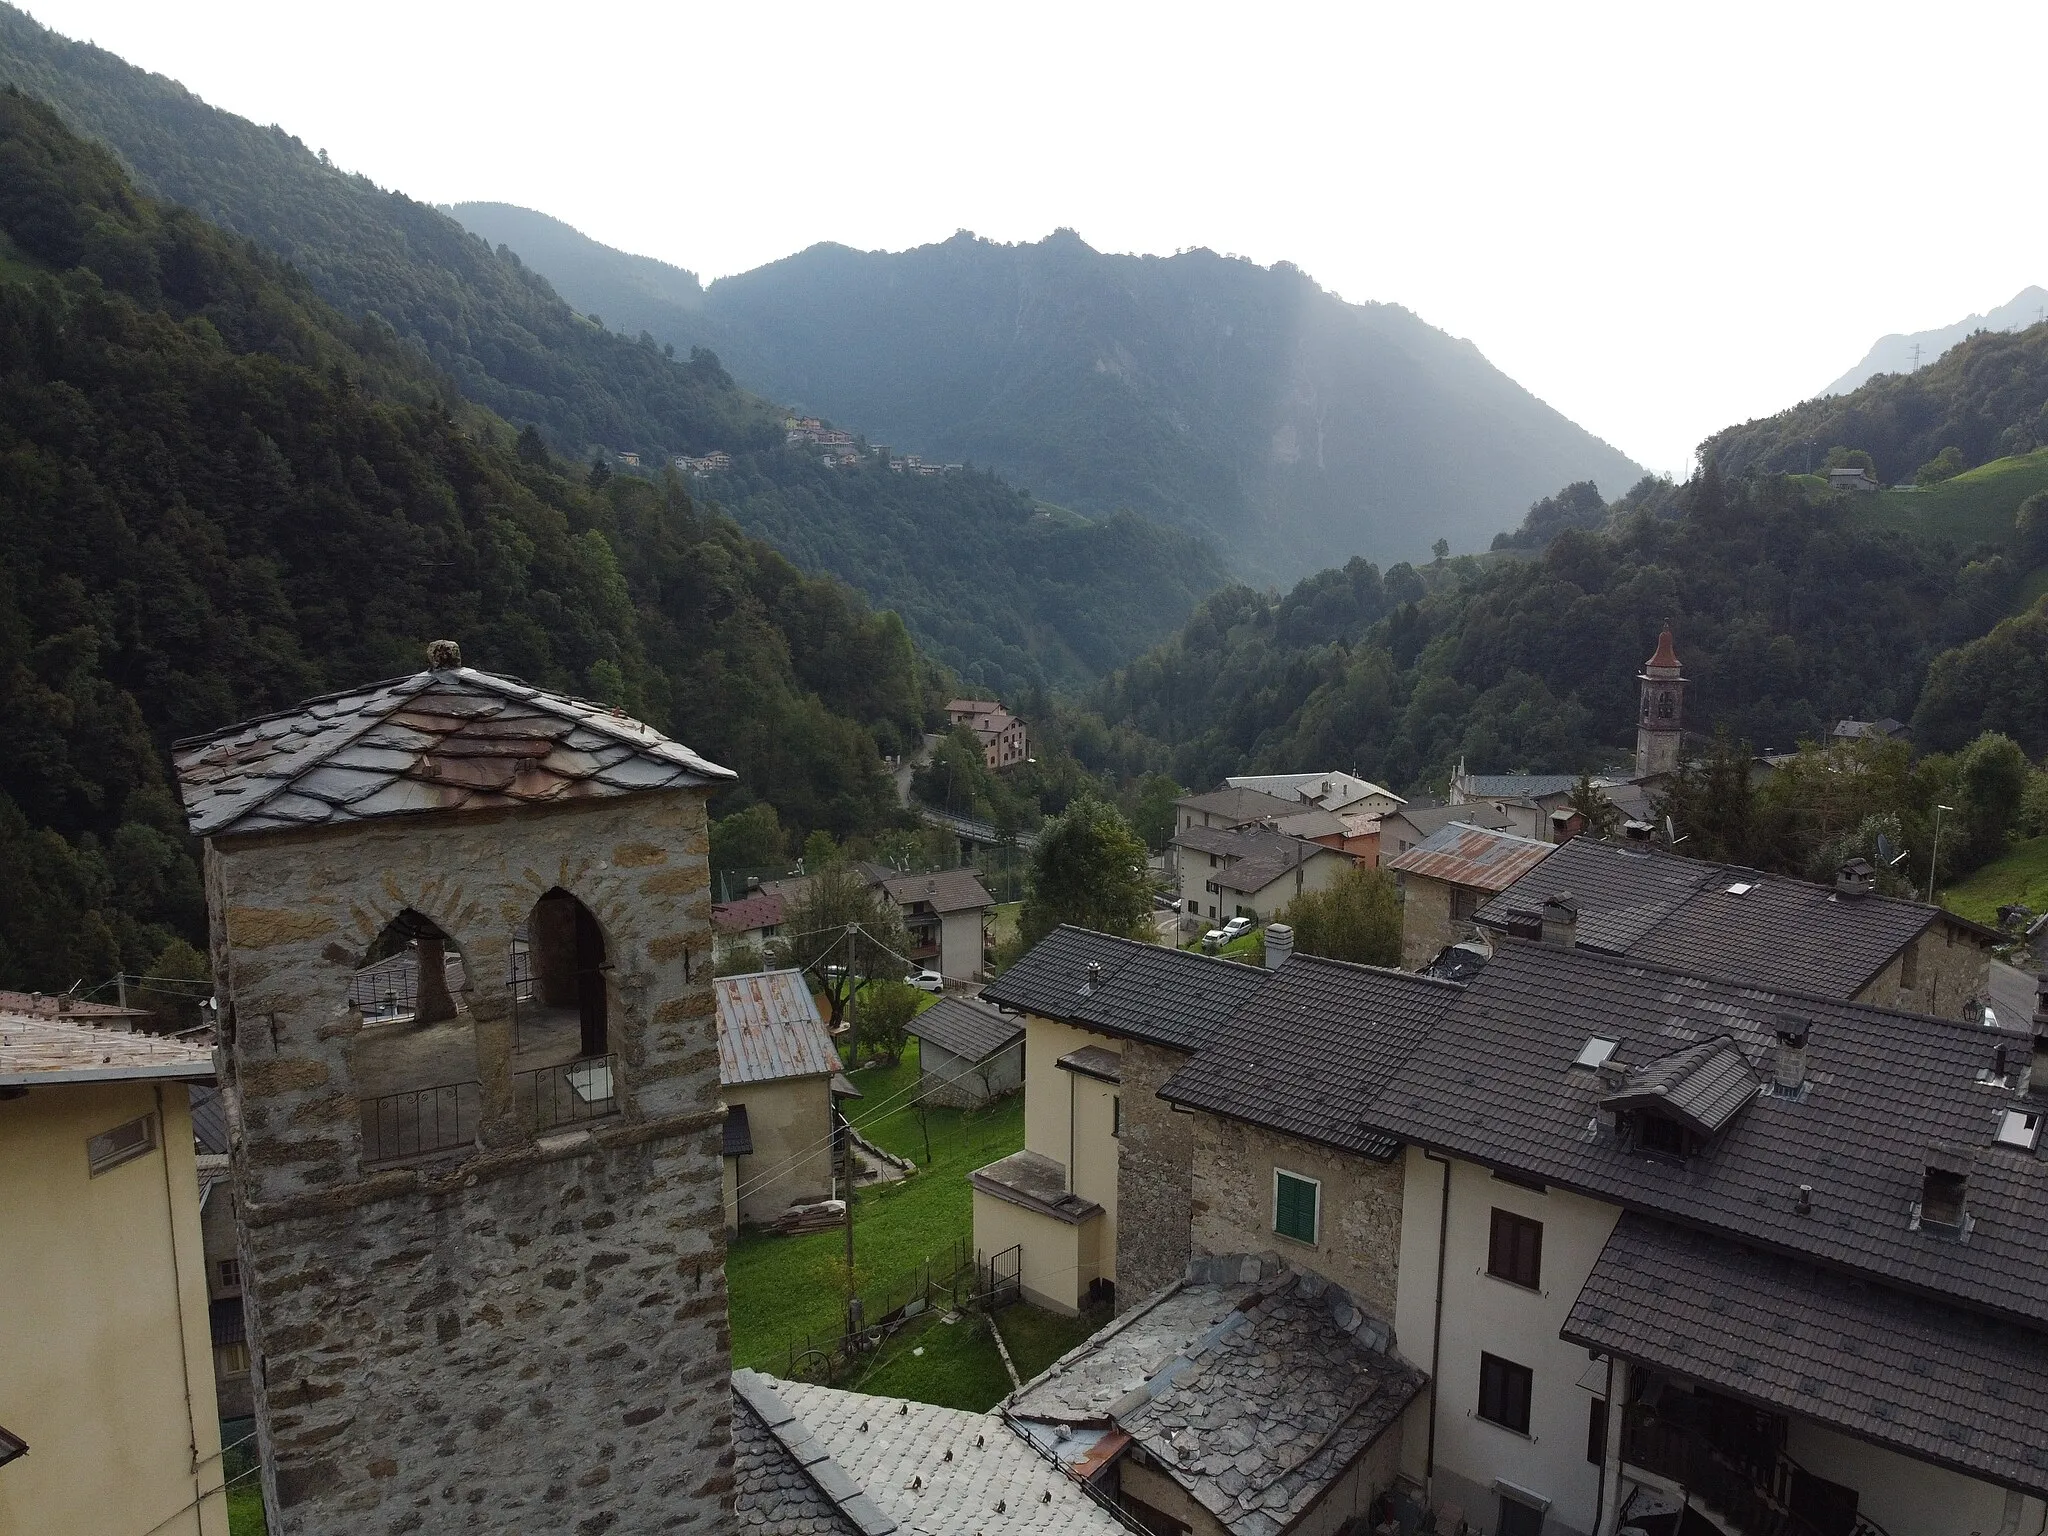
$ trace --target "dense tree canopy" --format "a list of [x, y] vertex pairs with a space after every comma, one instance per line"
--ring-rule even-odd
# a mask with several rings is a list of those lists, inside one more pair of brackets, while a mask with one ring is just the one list
[[1152, 901], [1145, 846], [1114, 806], [1093, 798], [1083, 798], [1044, 826], [1033, 851], [1029, 893], [1020, 912], [1018, 938], [1025, 949], [1063, 923], [1125, 937], [1145, 937], [1151, 919]]
[[168, 742], [331, 689], [417, 670], [428, 638], [455, 637], [476, 664], [623, 706], [742, 773], [723, 810], [766, 799], [795, 827], [849, 834], [888, 825], [898, 814], [880, 756], [917, 742], [936, 692], [900, 623], [833, 581], [811, 577], [692, 501], [679, 484], [619, 476], [593, 491], [514, 447], [510, 430], [467, 405], [375, 320], [352, 323], [325, 306], [296, 274], [182, 209], [138, 196], [108, 154], [69, 135], [48, 111], [13, 92], [0, 94], [0, 690], [0, 867], [38, 872], [0, 888], [0, 985], [56, 986], [149, 966], [175, 936], [204, 936], [197, 877], [164, 769]]

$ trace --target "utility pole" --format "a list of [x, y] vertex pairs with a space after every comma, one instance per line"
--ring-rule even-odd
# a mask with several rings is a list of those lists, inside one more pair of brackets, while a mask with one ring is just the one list
[[1933, 843], [1933, 853], [1930, 860], [1930, 870], [1927, 899], [1929, 905], [1933, 905], [1936, 875], [1938, 864], [1939, 843], [1942, 813], [1955, 809], [1949, 806], [1938, 804], [1936, 808], [1936, 818]]
[[117, 997], [119, 1006], [125, 1011], [128, 1006], [128, 998], [125, 972], [121, 972], [116, 975]]
[[[845, 1259], [849, 1300], [849, 1322], [851, 1327], [853, 1316], [852, 1308], [858, 1303], [855, 1275], [853, 1130], [841, 1102], [834, 1098], [834, 1110], [838, 1118], [841, 1140], [844, 1220]], [[857, 1038], [854, 1023], [858, 981], [848, 995], [847, 1018], [850, 1038]], [[852, 969], [855, 946], [849, 943], [847, 961], [849, 973]], [[849, 937], [857, 925], [848, 924]]]

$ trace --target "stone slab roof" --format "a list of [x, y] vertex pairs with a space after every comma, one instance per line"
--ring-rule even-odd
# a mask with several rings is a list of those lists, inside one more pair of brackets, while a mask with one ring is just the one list
[[802, 971], [782, 970], [716, 978], [712, 985], [718, 1020], [721, 1085], [729, 1087], [752, 1083], [828, 1075], [840, 1071], [841, 1061]]
[[143, 1080], [179, 1080], [210, 1083], [214, 1078], [212, 1047], [181, 1040], [81, 1024], [50, 1017], [0, 1014], [0, 1087]]
[[1879, 1445], [2038, 1496], [2048, 1493], [2048, 1446], [2042, 1435], [2038, 1405], [2048, 1400], [2048, 1338], [1935, 1301], [1862, 1283], [1837, 1272], [1628, 1213], [1618, 1222], [1561, 1330], [1565, 1341], [1687, 1376], [1773, 1410], [1807, 1418]]
[[890, 1536], [898, 1529], [836, 1464], [779, 1395], [775, 1380], [744, 1369], [732, 1372], [735, 1528], [746, 1536]]
[[983, 999], [1005, 1009], [1030, 1013], [1104, 1033], [1191, 1052], [1206, 1044], [1215, 1028], [1269, 980], [1270, 972], [1235, 962], [1063, 925], [1048, 935], [980, 993]]
[[282, 712], [174, 744], [174, 760], [191, 830], [199, 837], [299, 829], [407, 814], [530, 806], [729, 781], [737, 776], [617, 710], [474, 669], [450, 666], [311, 700]]
[[1099, 1046], [1084, 1046], [1061, 1055], [1056, 1062], [1057, 1067], [1113, 1084], [1121, 1084], [1122, 1061], [1121, 1053]]
[[1862, 989], [1906, 944], [1939, 920], [1990, 934], [1923, 903], [1875, 895], [1843, 897], [1831, 887], [1720, 863], [1621, 847], [1586, 837], [1561, 845], [1543, 862], [1480, 908], [1475, 920], [1499, 932], [1516, 916], [1533, 917], [1548, 896], [1569, 891], [1579, 907], [1577, 942], [1580, 946], [1635, 956], [1679, 969], [1848, 998]]
[[1390, 1427], [1425, 1384], [1425, 1376], [1390, 1353], [1391, 1330], [1338, 1287], [1311, 1273], [1289, 1269], [1275, 1255], [1196, 1258], [1181, 1283], [1114, 1322], [1011, 1396], [1006, 1413], [1026, 1421], [1113, 1424], [1141, 1446], [1161, 1470], [1236, 1536], [1279, 1536]]
[[795, 1382], [775, 1382], [773, 1387], [795, 1419], [895, 1531], [931, 1536], [1124, 1536], [1121, 1522], [1097, 1505], [1058, 1465], [1039, 1454], [997, 1416]]
[[1022, 1039], [1025, 1029], [1018, 1020], [976, 1000], [944, 996], [913, 1019], [906, 1028], [908, 1034], [938, 1046], [967, 1061], [980, 1062]]
[[[2014, 1075], [1988, 1082], [2000, 1036], [1980, 1026], [1676, 972], [1629, 959], [1504, 938], [1490, 961], [1417, 1044], [1368, 1111], [1375, 1125], [1390, 1135], [1635, 1209], [2038, 1326], [2048, 1326], [2048, 1162], [2035, 1152], [1997, 1142], [2002, 1115], [2015, 1106], [2048, 1113], [2048, 1082], [2022, 1099], [2024, 1053], [2006, 1045]], [[1725, 1035], [1763, 1081], [1769, 1077], [1779, 1024], [1806, 1025], [1806, 1089], [1796, 1097], [1759, 1090], [1707, 1148], [1682, 1162], [1640, 1151], [1597, 1113], [1608, 1088], [1596, 1072], [1573, 1065], [1591, 1037], [1617, 1041], [1611, 1063], [1636, 1068]], [[1930, 1147], [1962, 1148], [1968, 1171], [1966, 1242], [1914, 1223]], [[1810, 1211], [1798, 1210], [1800, 1184], [1812, 1187]]]
[[1372, 1127], [1369, 1114], [1373, 1101], [1417, 1040], [1459, 994], [1456, 985], [1403, 972], [1297, 955], [1286, 961], [1270, 982], [1213, 1032], [1209, 1045], [1163, 1085], [1159, 1095], [1177, 1106], [1206, 1111], [1363, 1155], [1383, 1158], [1393, 1155], [1399, 1142]]
[[906, 906], [924, 904], [941, 913], [981, 909], [994, 905], [993, 898], [971, 869], [957, 869], [926, 874], [892, 874], [878, 881], [893, 902]]
[[1044, 1214], [1071, 1225], [1079, 1225], [1103, 1209], [1098, 1203], [1067, 1191], [1065, 1165], [1045, 1155], [1026, 1148], [969, 1173], [971, 1186], [991, 1196]]
[[1554, 845], [1505, 832], [1453, 821], [1440, 828], [1419, 844], [1384, 861], [1385, 867], [1401, 873], [1438, 880], [1481, 891], [1495, 892], [1507, 889], [1555, 851]]

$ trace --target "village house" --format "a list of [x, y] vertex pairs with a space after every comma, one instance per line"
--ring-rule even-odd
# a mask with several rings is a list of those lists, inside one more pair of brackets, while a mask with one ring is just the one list
[[1619, 845], [1579, 837], [1559, 847], [1478, 909], [1474, 921], [1490, 934], [1540, 935], [1547, 900], [1569, 896], [1570, 941], [1583, 948], [1656, 960], [1691, 971], [1957, 1019], [1979, 1018], [1993, 952], [2004, 936], [1941, 908], [1875, 893], [1873, 870], [1859, 859], [1844, 865], [1832, 886], [1665, 853], [1646, 840]]
[[[1257, 825], [1237, 828], [1183, 827], [1174, 833], [1172, 843], [1180, 907], [1183, 914], [1219, 922], [1241, 915], [1265, 923], [1301, 894], [1326, 889], [1357, 862], [1339, 849]], [[1316, 811], [1316, 816], [1333, 818], [1329, 812]]]
[[785, 897], [778, 893], [754, 890], [744, 897], [711, 905], [711, 915], [714, 933], [714, 960], [721, 965], [736, 952], [761, 953], [769, 941], [780, 933], [785, 911]]
[[200, 1204], [187, 1086], [212, 1081], [215, 1069], [208, 1047], [47, 1016], [0, 1013], [0, 1283], [8, 1315], [0, 1366], [0, 1530], [84, 1536], [120, 1531], [227, 1536]]
[[954, 699], [946, 705], [948, 721], [956, 728], [963, 725], [972, 730], [983, 748], [986, 765], [991, 769], [1002, 770], [1024, 762], [1029, 758], [1028, 732], [1025, 722], [1009, 713], [999, 702], [988, 700]]
[[1402, 968], [1417, 972], [1430, 964], [1442, 951], [1474, 935], [1476, 914], [1488, 899], [1507, 889], [1554, 851], [1554, 845], [1514, 833], [1471, 826], [1453, 820], [1412, 848], [1385, 861], [1383, 866], [1394, 873], [1402, 900]]
[[1564, 946], [1505, 939], [1494, 959], [1426, 1032], [1367, 1112], [1367, 1123], [1406, 1143], [1396, 1337], [1433, 1379], [1430, 1434], [1409, 1436], [1407, 1470], [1430, 1497], [1497, 1532], [1612, 1532], [1688, 1496], [1729, 1530], [1882, 1531], [1897, 1536], [2032, 1528], [2048, 1494], [2034, 1410], [2048, 1384], [2048, 1292], [2031, 1257], [2048, 1205], [2036, 1137], [2048, 1103], [2034, 1098], [2033, 1042], [1968, 1025], [1707, 978]]
[[1882, 484], [1870, 470], [1857, 466], [1829, 467], [1826, 472], [1830, 489], [1857, 492], [1873, 492], [1883, 489]]
[[1386, 815], [1408, 803], [1386, 788], [1351, 774], [1335, 771], [1303, 773], [1227, 776], [1224, 787], [1252, 790], [1286, 800], [1312, 804], [1337, 814]]
[[717, 1010], [720, 1087], [725, 1106], [723, 1200], [727, 1230], [736, 1232], [742, 1222], [765, 1225], [793, 1205], [819, 1202], [833, 1196], [835, 1176], [836, 1089], [842, 1084], [840, 1057], [803, 974], [795, 969], [718, 978], [712, 985]]
[[919, 1041], [919, 1103], [955, 1108], [978, 1108], [1023, 1087], [1025, 1026], [1015, 1018], [977, 999], [950, 996], [941, 998], [911, 1021], [906, 1032]]
[[1025, 1028], [1025, 1149], [973, 1172], [974, 1243], [984, 1260], [1018, 1249], [1023, 1294], [1036, 1305], [1072, 1316], [1094, 1296], [1133, 1302], [1179, 1277], [1187, 1257], [1193, 1150], [1187, 1117], [1174, 1114], [1156, 1097], [1159, 1086], [1207, 1041], [1210, 1030], [1269, 980], [1269, 972], [1233, 962], [1061, 926], [982, 990], [982, 1000], [1021, 1017]]
[[224, 1137], [217, 1151], [209, 1148], [208, 1138], [199, 1127], [199, 1110], [195, 1099], [194, 1124], [202, 1245], [213, 1356], [217, 1416], [223, 1429], [249, 1419], [254, 1413], [251, 1377], [252, 1364], [243, 1314], [238, 1216]]
[[1479, 804], [1418, 806], [1412, 803], [1382, 817], [1380, 825], [1379, 863], [1384, 866], [1393, 858], [1413, 848], [1453, 821], [1490, 830], [1512, 830], [1513, 818], [1503, 811]]
[[1570, 774], [1469, 774], [1461, 761], [1452, 775], [1449, 797], [1451, 808], [1484, 807], [1519, 837], [1551, 841], [1552, 812], [1565, 808], [1578, 777]]
[[1312, 802], [1245, 787], [1227, 785], [1219, 789], [1176, 798], [1176, 830], [1206, 829], [1223, 831], [1257, 826], [1310, 840], [1341, 838], [1346, 828], [1337, 814]]
[[1866, 721], [1845, 719], [1838, 722], [1830, 732], [1832, 740], [1839, 743], [1866, 740], [1910, 740], [1911, 734], [1910, 727], [1904, 722], [1889, 716], [1873, 721]]
[[911, 943], [909, 958], [919, 967], [938, 971], [948, 982], [971, 982], [981, 978], [987, 949], [987, 922], [995, 901], [973, 870], [964, 868], [920, 874], [896, 874], [875, 870], [872, 881], [899, 907]]

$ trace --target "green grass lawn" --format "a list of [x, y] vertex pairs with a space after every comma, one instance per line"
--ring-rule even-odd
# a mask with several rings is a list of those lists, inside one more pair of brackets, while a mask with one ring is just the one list
[[2030, 454], [1993, 460], [1925, 490], [1887, 491], [1851, 496], [1851, 504], [1878, 525], [1925, 535], [1946, 536], [1965, 546], [1984, 541], [2010, 546], [2014, 532], [2014, 517], [2020, 503], [2034, 492], [2048, 488], [2048, 448]]
[[266, 1526], [260, 1489], [254, 1477], [228, 1490], [227, 1503], [230, 1536], [265, 1536]]
[[2018, 902], [2038, 913], [2048, 910], [2048, 835], [2018, 843], [2003, 856], [1941, 892], [1942, 905], [1964, 917], [1995, 927], [1998, 906]]
[[[918, 1076], [915, 1042], [897, 1066], [865, 1068], [851, 1075], [866, 1097], [852, 1111], [853, 1122], [873, 1143], [918, 1162], [921, 1171], [902, 1182], [861, 1191], [855, 1205], [856, 1283], [866, 1293], [897, 1282], [926, 1260], [946, 1256], [958, 1240], [972, 1240], [972, 1198], [967, 1173], [1023, 1147], [1023, 1104], [1019, 1094], [983, 1110], [929, 1109], [931, 1161], [926, 1163], [924, 1131], [911, 1097]], [[789, 1343], [807, 1333], [835, 1337], [842, 1327], [845, 1290], [842, 1232], [830, 1231], [791, 1237], [745, 1233], [730, 1243], [727, 1268], [734, 1364], [782, 1374], [789, 1368]]]
[[1028, 1382], [1110, 1320], [1111, 1314], [1107, 1307], [1085, 1311], [1077, 1318], [1068, 1318], [1020, 1303], [1006, 1308], [995, 1316], [1020, 1378]]
[[988, 931], [990, 944], [999, 947], [1015, 937], [1022, 901], [1014, 901], [998, 904], [991, 908]]

